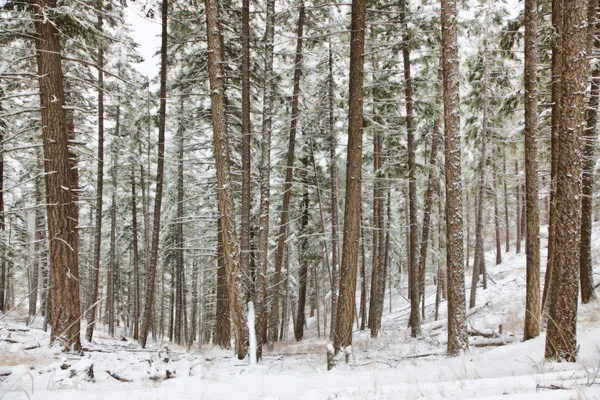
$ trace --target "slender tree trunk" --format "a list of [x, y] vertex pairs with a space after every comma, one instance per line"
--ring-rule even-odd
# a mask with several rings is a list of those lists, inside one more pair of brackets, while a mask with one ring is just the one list
[[[0, 230], [4, 237], [5, 225], [4, 178], [4, 146], [3, 142], [4, 138], [4, 124], [0, 124]], [[5, 299], [6, 291], [5, 292], [6, 280], [6, 262], [5, 251], [3, 248], [0, 263], [0, 312], [5, 313], [7, 310]], [[3, 112], [2, 102], [0, 99], [0, 112]], [[32, 301], [30, 296], [30, 316], [32, 307], [31, 305]], [[3, 91], [0, 91], [0, 95], [2, 95]]]
[[411, 310], [410, 319], [411, 333], [411, 337], [415, 337], [420, 334], [420, 323], [419, 308], [420, 292], [419, 288], [418, 241], [416, 198], [416, 171], [414, 135], [413, 104], [413, 93], [411, 73], [409, 41], [410, 39], [406, 22], [407, 0], [400, 0], [400, 23], [403, 29], [402, 40], [403, 44], [402, 49], [405, 86], [405, 94], [407, 135], [409, 194], [409, 215], [410, 233], [409, 244], [410, 252], [409, 263], [411, 294], [410, 293]]
[[495, 227], [496, 249], [496, 265], [502, 264], [501, 234], [500, 233], [500, 221], [498, 199], [498, 184], [497, 167], [496, 163], [498, 159], [498, 154], [497, 145], [494, 145], [494, 156], [495, 158], [493, 164], [493, 187], [494, 207], [494, 223]]
[[575, 362], [577, 355], [577, 340], [576, 336], [577, 308], [579, 285], [579, 235], [581, 226], [580, 201], [581, 187], [581, 150], [580, 141], [583, 131], [585, 94], [588, 81], [586, 52], [587, 24], [587, 0], [564, 1], [564, 23], [561, 86], [562, 86], [561, 109], [556, 176], [556, 194], [555, 261], [552, 282], [551, 300], [545, 351], [545, 359]]
[[[380, 225], [379, 194], [378, 172], [380, 167], [381, 137], [377, 127], [375, 128], [373, 150], [373, 172], [374, 174], [372, 203], [373, 207], [372, 228], [372, 250], [371, 254], [372, 258], [371, 287], [369, 307], [369, 325], [371, 337], [375, 339], [378, 335], [378, 324], [377, 320], [378, 310], [378, 296], [380, 280], [379, 275], [381, 274], [379, 260], [379, 237], [378, 232]], [[375, 63], [373, 63], [373, 69], [376, 68]], [[375, 98], [373, 98], [373, 103], [375, 103]], [[374, 108], [374, 114], [377, 112]]]
[[198, 264], [195, 262], [193, 262], [192, 267], [192, 288], [191, 301], [192, 305], [191, 312], [190, 325], [190, 329], [188, 339], [188, 349], [193, 345], [193, 343], [196, 339], [197, 334], [198, 314], [198, 275], [199, 277]]
[[[175, 342], [180, 345], [186, 342], [186, 338], [184, 334], [185, 330], [186, 321], [184, 317], [185, 307], [184, 308], [185, 291], [184, 276], [185, 278], [183, 222], [184, 216], [184, 152], [185, 128], [183, 120], [181, 120], [178, 135], [178, 154], [177, 193], [177, 218], [175, 228], [175, 253], [176, 275], [177, 282], [176, 287], [177, 291], [176, 298], [175, 333]], [[183, 119], [184, 111], [184, 97], [180, 96], [180, 118]]]
[[362, 145], [363, 107], [364, 51], [365, 23], [365, 0], [352, 0], [352, 7], [349, 95], [348, 130], [348, 150], [346, 172], [346, 192], [344, 222], [344, 232], [341, 267], [340, 272], [340, 289], [336, 319], [336, 329], [334, 340], [334, 348], [336, 353], [352, 344], [352, 325], [354, 314], [358, 257], [358, 251], [360, 232], [362, 168]]
[[[429, 244], [429, 234], [431, 227], [431, 214], [435, 185], [435, 179], [438, 141], [440, 126], [440, 119], [436, 118], [433, 126], [431, 140], [431, 150], [429, 160], [428, 182], [425, 197], [425, 204], [423, 218], [423, 226], [420, 251], [419, 260], [419, 284], [420, 298], [422, 303], [421, 312], [422, 319], [425, 319], [425, 271], [427, 263], [427, 252]], [[442, 89], [441, 85], [442, 75], [442, 60], [440, 57], [440, 64], [438, 68], [438, 83], [436, 87], [436, 104], [441, 107], [442, 95]]]
[[[97, 161], [96, 190], [96, 197], [95, 208], [96, 218], [94, 232], [94, 259], [90, 273], [91, 288], [90, 297], [88, 301], [87, 323], [85, 339], [91, 342], [93, 337], [98, 309], [97, 305], [98, 301], [98, 296], [101, 256], [101, 245], [103, 202], [103, 185], [104, 163], [104, 79], [103, 75], [104, 63], [104, 59], [102, 41], [100, 41], [98, 48], [97, 70], [98, 74], [97, 78], [98, 94], [98, 119], [97, 134], [98, 138]], [[98, 11], [97, 22], [97, 29], [102, 33], [103, 21], [103, 13]], [[99, 0], [99, 9], [103, 8], [103, 1]]]
[[[242, 32], [241, 36], [242, 54], [242, 156], [242, 183], [241, 206], [241, 226], [240, 249], [240, 269], [246, 283], [249, 287], [247, 291], [249, 297], [255, 300], [250, 294], [254, 292], [254, 282], [251, 277], [250, 269], [251, 255], [250, 235], [251, 227], [250, 217], [252, 204], [251, 193], [251, 98], [250, 75], [250, 0], [242, 0]], [[257, 345], [262, 351], [262, 343], [258, 341]]]
[[360, 326], [360, 330], [363, 331], [366, 329], [367, 309], [366, 311], [367, 295], [367, 284], [365, 248], [363, 224], [362, 215], [363, 213], [361, 205], [360, 235], [361, 259], [361, 267], [360, 271], [361, 281], [360, 313], [361, 319]]
[[[302, 212], [300, 232], [300, 238], [301, 242], [300, 247], [300, 261], [299, 280], [297, 312], [294, 334], [296, 340], [298, 341], [302, 340], [304, 335], [305, 319], [306, 294], [307, 288], [307, 280], [309, 260], [306, 254], [308, 242], [307, 229], [309, 218], [309, 204], [308, 183], [305, 178], [304, 189], [302, 200]], [[305, 160], [304, 165], [304, 171], [306, 171], [307, 162]]]
[[76, 226], [74, 205], [72, 201], [71, 180], [68, 145], [68, 132], [64, 110], [65, 99], [61, 56], [60, 33], [56, 24], [47, 22], [48, 16], [53, 16], [57, 5], [55, 0], [38, 0], [35, 4], [39, 7], [35, 16], [36, 45], [40, 95], [41, 116], [46, 188], [46, 196], [49, 236], [54, 240], [50, 240], [51, 300], [51, 320], [52, 324], [51, 343], [58, 342], [67, 349], [81, 350], [80, 337], [80, 304], [77, 244]]
[[[118, 290], [117, 281], [117, 277], [118, 271], [116, 254], [117, 240], [116, 236], [117, 226], [117, 180], [118, 150], [116, 147], [113, 153], [112, 168], [112, 196], [110, 212], [111, 221], [110, 222], [110, 238], [109, 261], [109, 267], [107, 277], [107, 311], [109, 330], [109, 335], [114, 336], [115, 332], [115, 311], [116, 295]], [[119, 121], [117, 118], [117, 128], [119, 125]]]
[[216, 317], [215, 341], [222, 349], [230, 349], [231, 345], [230, 323], [229, 316], [229, 309], [230, 309], [227, 292], [227, 285], [226, 272], [224, 264], [223, 243], [221, 216], [218, 221], [218, 230], [217, 239], [218, 243], [217, 250], [217, 284]]
[[460, 112], [459, 89], [459, 65], [457, 19], [457, 7], [456, 0], [442, 0], [442, 19], [443, 64], [445, 138], [446, 209], [447, 264], [448, 274], [448, 336], [447, 353], [452, 356], [457, 355], [462, 351], [468, 349], [468, 343], [465, 308], [463, 236], [461, 158]]
[[538, 95], [537, 90], [537, 50], [536, 46], [537, 32], [537, 0], [525, 0], [525, 64], [524, 68], [525, 102], [525, 137], [526, 209], [526, 262], [527, 266], [526, 279], [527, 286], [526, 295], [526, 308], [524, 334], [524, 341], [539, 336], [540, 314], [540, 258], [539, 225], [537, 143], [538, 117], [537, 110]]
[[334, 107], [335, 107], [333, 67], [333, 59], [332, 42], [330, 37], [329, 41], [328, 64], [329, 69], [328, 86], [329, 124], [329, 140], [330, 160], [331, 202], [332, 249], [331, 250], [331, 301], [330, 334], [330, 340], [334, 340], [337, 305], [338, 263], [338, 203], [337, 180], [337, 173], [336, 152], [337, 142], [335, 128]]
[[[582, 303], [588, 303], [597, 297], [594, 290], [591, 248], [593, 197], [595, 155], [597, 115], [598, 109], [600, 86], [600, 69], [596, 63], [591, 73], [591, 89], [586, 110], [586, 126], [583, 139], [583, 157], [582, 196], [582, 216], [580, 254], [580, 280]], [[597, 17], [598, 0], [589, 0], [588, 13], [588, 24], [587, 55], [592, 56], [595, 50], [600, 49], [600, 40], [595, 37], [599, 32], [599, 23]]]
[[[275, 288], [274, 292], [278, 298], [279, 288], [279, 283], [285, 250], [285, 245], [287, 237], [287, 231], [289, 220], [289, 210], [291, 194], [293, 175], [297, 126], [299, 110], [300, 81], [302, 73], [302, 60], [303, 34], [305, 15], [304, 2], [301, 0], [299, 7], [299, 14], [297, 28], [297, 37], [295, 63], [293, 83], [293, 91], [290, 128], [288, 144], [287, 164], [279, 232], [275, 263]], [[269, 85], [267, 93], [267, 87], [265, 87], [265, 96], [272, 96], [272, 82], [268, 81], [265, 85]], [[268, 43], [272, 46], [273, 38], [273, 32], [267, 32], [265, 37]], [[277, 314], [278, 310], [275, 306], [279, 299], [274, 297], [272, 313]], [[270, 69], [272, 69], [273, 57], [271, 48], [270, 58], [264, 61], [271, 64]], [[269, 23], [268, 28], [273, 29], [274, 20]], [[277, 334], [276, 324], [270, 329], [274, 329], [273, 334]], [[300, 340], [302, 335], [298, 338], [297, 332], [295, 332], [296, 339]], [[276, 340], [276, 336], [272, 336], [270, 340]], [[268, 102], [272, 102], [271, 98]]]
[[481, 149], [479, 169], [479, 177], [477, 201], [477, 207], [475, 239], [475, 254], [470, 295], [469, 308], [476, 306], [476, 290], [480, 274], [485, 275], [485, 252], [483, 240], [483, 213], [485, 190], [485, 178], [487, 142], [488, 95], [487, 93], [488, 73], [487, 29], [487, 20], [484, 24], [484, 67], [482, 85], [483, 108], [481, 138]]
[[[235, 217], [231, 184], [229, 148], [227, 130], [227, 119], [225, 107], [225, 93], [222, 43], [220, 39], [221, 29], [219, 22], [219, 8], [216, 0], [206, 0], [206, 14], [209, 56], [208, 60], [211, 95], [214, 149], [216, 164], [218, 195], [218, 205], [221, 222], [225, 271], [227, 280], [228, 296], [236, 346], [236, 352], [238, 359], [244, 359], [247, 352], [247, 329], [245, 319], [246, 307], [243, 301], [245, 294], [245, 288], [238, 278], [239, 268], [238, 258], [240, 249], [235, 226]], [[264, 293], [265, 289], [263, 284], [262, 288], [257, 287], [257, 293]], [[264, 271], [259, 271], [259, 279], [264, 276]], [[257, 294], [257, 303], [261, 296]]]
[[[132, 157], [131, 164], [131, 199], [132, 221], [132, 235], [133, 257], [133, 277], [134, 281], [133, 288], [134, 292], [133, 301], [133, 340], [139, 340], [139, 324], [140, 302], [140, 284], [139, 261], [138, 233], [137, 212], [137, 198], [135, 172], [135, 162]], [[132, 156], [134, 153], [134, 147], [132, 144], [131, 152]]]
[[[268, 248], [270, 189], [270, 177], [271, 163], [270, 165], [273, 96], [273, 61], [275, 0], [267, 0], [266, 28], [264, 37], [265, 47], [264, 72], [262, 130], [262, 146], [260, 172], [260, 204], [258, 254], [259, 286], [258, 293], [266, 293], [265, 285], [268, 262]], [[269, 349], [273, 347], [273, 342], [277, 341], [279, 314], [279, 297], [281, 274], [281, 265], [276, 265], [273, 295], [269, 317], [269, 329], [268, 333]], [[263, 316], [263, 301], [260, 301], [259, 315]]]
[[[41, 208], [43, 204], [43, 197], [39, 186], [36, 181], [35, 190], [35, 202], [36, 206], [35, 210], [34, 231], [34, 257], [32, 262], [31, 273], [32, 278], [29, 299], [29, 318], [28, 323], [31, 323], [37, 312], [37, 305], [38, 291], [40, 272], [40, 253], [44, 246], [42, 242], [44, 237], [43, 232], [46, 228], [44, 222], [43, 214]], [[0, 217], [0, 227], [4, 225], [3, 200], [3, 193], [0, 191], [0, 213], [2, 213]], [[43, 301], [41, 305], [43, 308]]]

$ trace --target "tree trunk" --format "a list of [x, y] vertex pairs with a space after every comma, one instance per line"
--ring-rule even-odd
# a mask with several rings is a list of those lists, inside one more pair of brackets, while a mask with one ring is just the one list
[[[218, 3], [214, 0], [206, 0], [206, 15], [208, 39], [209, 59], [208, 58], [211, 95], [214, 148], [216, 164], [219, 212], [221, 223], [225, 271], [227, 280], [228, 296], [236, 346], [236, 352], [238, 359], [244, 359], [247, 351], [247, 329], [245, 320], [246, 308], [244, 301], [245, 289], [242, 282], [237, 279], [239, 272], [239, 244], [236, 232], [230, 169], [230, 160], [227, 130], [227, 119], [225, 107], [225, 93], [223, 59], [223, 50], [220, 38], [221, 32]], [[265, 289], [263, 285], [261, 290], [257, 287], [257, 293], [264, 293]], [[259, 279], [263, 272], [259, 272]]]
[[[302, 212], [300, 232], [300, 241], [301, 239], [299, 261], [300, 266], [299, 275], [299, 280], [297, 312], [294, 334], [296, 340], [299, 341], [303, 339], [305, 323], [305, 310], [306, 302], [307, 280], [309, 259], [306, 254], [308, 242], [308, 232], [306, 231], [309, 219], [309, 205], [308, 182], [304, 181], [304, 190], [302, 200]], [[304, 165], [304, 171], [306, 171], [307, 162], [305, 160]]]
[[[431, 150], [429, 160], [428, 182], [425, 197], [425, 204], [423, 218], [423, 226], [420, 251], [419, 260], [419, 287], [420, 297], [422, 305], [421, 310], [421, 317], [425, 320], [425, 271], [427, 263], [427, 252], [429, 244], [429, 233], [431, 228], [430, 224], [436, 175], [436, 167], [438, 141], [440, 126], [440, 118], [435, 118], [433, 126], [431, 140]], [[442, 79], [442, 60], [440, 57], [440, 63], [438, 69], [438, 83], [436, 86], [436, 103], [441, 109], [442, 93], [441, 81]]]
[[178, 154], [177, 193], [177, 215], [175, 229], [175, 249], [176, 287], [175, 342], [180, 345], [185, 343], [186, 338], [184, 334], [185, 330], [186, 321], [184, 317], [185, 307], [184, 308], [185, 291], [184, 276], [185, 278], [183, 222], [184, 216], [184, 139], [185, 129], [183, 120], [184, 110], [184, 97], [180, 96], [180, 123], [178, 135]]
[[577, 355], [576, 325], [577, 319], [577, 307], [579, 284], [579, 236], [581, 224], [580, 206], [581, 180], [580, 141], [583, 129], [584, 98], [588, 81], [586, 52], [587, 18], [588, 1], [584, 0], [564, 1], [564, 23], [561, 86], [562, 86], [561, 109], [556, 176], [556, 194], [555, 261], [552, 282], [551, 300], [545, 351], [545, 359], [575, 362]]
[[[302, 73], [302, 58], [303, 34], [305, 15], [304, 2], [301, 0], [299, 7], [299, 14], [297, 28], [297, 36], [294, 77], [293, 80], [293, 94], [291, 108], [291, 121], [289, 134], [287, 160], [285, 181], [277, 249], [275, 263], [275, 289], [274, 293], [278, 295], [279, 291], [279, 283], [285, 250], [285, 245], [287, 237], [287, 229], [289, 221], [289, 210], [293, 177], [296, 135], [299, 110], [300, 81]], [[271, 46], [271, 55], [264, 61], [270, 64], [270, 74], [272, 74], [272, 68], [273, 58]], [[265, 96], [268, 94], [272, 97], [272, 82], [268, 81], [269, 88], [265, 87]], [[266, 39], [268, 43], [272, 46], [273, 38], [273, 32], [267, 32]], [[277, 313], [277, 306], [278, 298], [274, 298], [274, 309], [271, 311]], [[272, 20], [268, 26], [272, 31], [274, 22]], [[296, 339], [300, 341], [303, 331], [298, 339], [298, 332], [295, 332]], [[275, 329], [273, 333], [278, 334], [274, 325], [271, 329]], [[276, 340], [275, 335], [270, 340]], [[269, 113], [269, 125], [271, 117]], [[272, 103], [272, 99], [268, 100]]]
[[352, 7], [349, 95], [347, 163], [346, 170], [346, 190], [342, 260], [340, 272], [340, 289], [336, 319], [336, 330], [334, 340], [334, 348], [336, 353], [352, 344], [352, 324], [354, 316], [359, 239], [360, 235], [361, 203], [362, 163], [363, 92], [364, 64], [365, 11], [365, 0], [352, 0]]
[[400, 8], [399, 21], [403, 31], [402, 36], [402, 49], [405, 87], [407, 138], [409, 193], [409, 216], [410, 232], [409, 245], [410, 251], [409, 264], [411, 292], [410, 296], [411, 310], [410, 317], [411, 337], [415, 337], [420, 334], [420, 317], [419, 313], [420, 293], [421, 285], [424, 293], [424, 283], [422, 286], [419, 281], [419, 266], [418, 239], [416, 199], [416, 171], [414, 135], [413, 104], [413, 93], [411, 73], [409, 41], [410, 39], [406, 22], [407, 0], [400, 0]]
[[537, 0], [525, 0], [525, 55], [524, 76], [525, 110], [525, 136], [526, 210], [526, 282], [527, 286], [526, 295], [526, 306], [524, 336], [524, 341], [539, 336], [540, 312], [540, 258], [539, 225], [537, 143], [538, 117], [537, 110], [538, 95], [537, 90], [537, 50], [536, 46], [537, 30]]
[[226, 273], [224, 264], [223, 243], [223, 237], [221, 229], [222, 221], [221, 223], [221, 216], [218, 221], [218, 230], [217, 239], [218, 243], [217, 248], [217, 285], [216, 308], [216, 317], [215, 342], [223, 349], [231, 349], [231, 341], [229, 311], [230, 308], [227, 293], [227, 284]]
[[363, 224], [362, 213], [362, 204], [361, 207], [360, 234], [361, 260], [361, 267], [360, 271], [361, 281], [360, 311], [361, 320], [360, 325], [360, 330], [363, 331], [366, 329], [366, 325], [367, 313], [366, 309], [367, 297], [367, 284], [365, 248]]
[[[97, 62], [98, 78], [97, 76], [98, 96], [98, 119], [97, 134], [98, 138], [97, 161], [96, 190], [96, 197], [95, 208], [96, 218], [94, 232], [94, 260], [90, 272], [91, 290], [88, 302], [87, 323], [85, 338], [88, 341], [92, 341], [98, 310], [98, 296], [101, 256], [101, 245], [103, 202], [103, 184], [104, 162], [104, 71], [104, 59], [102, 42], [100, 42], [98, 47]], [[97, 20], [97, 29], [102, 33], [103, 21], [103, 13], [98, 11]], [[103, 1], [99, 0], [99, 9], [101, 10], [103, 6]]]
[[[583, 152], [582, 201], [582, 213], [580, 255], [580, 280], [582, 303], [588, 303], [597, 297], [594, 291], [592, 260], [591, 248], [593, 197], [595, 154], [597, 118], [600, 86], [600, 67], [595, 63], [591, 75], [591, 89], [586, 109], [586, 126], [583, 139]], [[598, 0], [589, 0], [588, 13], [588, 30], [587, 53], [590, 57], [600, 46], [600, 41], [595, 36], [599, 31], [599, 23], [597, 17]]]
[[[266, 277], [268, 262], [268, 244], [270, 193], [270, 175], [271, 165], [270, 161], [271, 147], [273, 94], [273, 61], [275, 0], [267, 0], [266, 28], [264, 37], [265, 45], [262, 127], [262, 146], [260, 172], [260, 202], [259, 225], [258, 254], [259, 283], [258, 295], [266, 296]], [[278, 336], [279, 306], [279, 297], [281, 274], [281, 264], [276, 266], [275, 277], [273, 284], [273, 295], [269, 319], [269, 349], [271, 349]], [[264, 300], [260, 300], [258, 310], [259, 316], [263, 317]]]
[[495, 228], [496, 250], [496, 265], [502, 264], [502, 256], [500, 226], [500, 221], [498, 199], [498, 184], [497, 167], [496, 163], [498, 159], [498, 152], [497, 145], [494, 145], [494, 156], [495, 158], [493, 164], [493, 186], [494, 208], [494, 222]]
[[[133, 257], [133, 277], [134, 283], [133, 288], [134, 292], [133, 301], [133, 340], [139, 340], [139, 324], [140, 302], [140, 284], [139, 261], [138, 234], [137, 211], [137, 198], [135, 172], [136, 161], [132, 156], [131, 165], [131, 199], [132, 221], [132, 235]], [[134, 149], [133, 142], [130, 150], [132, 155], [134, 154]]]
[[51, 295], [51, 320], [52, 324], [51, 343], [58, 342], [65, 348], [77, 351], [81, 350], [80, 337], [80, 305], [78, 259], [77, 248], [76, 222], [74, 216], [74, 205], [72, 201], [71, 180], [68, 145], [68, 132], [65, 115], [63, 108], [65, 100], [61, 56], [60, 33], [56, 24], [47, 22], [48, 15], [52, 16], [57, 5], [55, 0], [37, 0], [39, 10], [35, 16], [36, 46], [40, 94], [41, 118], [44, 158], [48, 223], [49, 236], [53, 239], [50, 243]]
[[[242, 152], [241, 156], [242, 168], [241, 221], [240, 254], [240, 269], [246, 283], [249, 287], [247, 291], [249, 299], [253, 299], [254, 287], [254, 282], [251, 277], [250, 269], [251, 259], [251, 243], [250, 238], [251, 224], [250, 217], [252, 204], [251, 191], [251, 98], [250, 75], [250, 0], [242, 0], [242, 32], [241, 36], [242, 56], [242, 132]], [[262, 344], [258, 340], [257, 346], [262, 350]]]
[[332, 42], [330, 38], [329, 42], [328, 65], [329, 69], [328, 86], [329, 124], [329, 140], [330, 160], [331, 202], [332, 249], [331, 250], [331, 305], [330, 328], [330, 340], [334, 340], [337, 304], [338, 270], [338, 244], [339, 240], [338, 235], [338, 209], [337, 174], [336, 152], [337, 142], [335, 130], [334, 105], [335, 98], [334, 93], [333, 62]]
[[154, 210], [152, 238], [152, 245], [149, 264], [146, 273], [146, 293], [141, 325], [140, 340], [140, 344], [144, 349], [146, 346], [148, 333], [152, 319], [156, 273], [158, 263], [161, 217], [161, 212], [164, 172], [165, 144], [166, 114], [166, 104], [167, 56], [168, 22], [168, 14], [169, 4], [168, 0], [162, 0], [161, 21], [162, 26], [161, 37], [161, 59], [160, 82], [160, 98], [159, 121], [158, 146], [157, 175]]
[[443, 70], [445, 135], [446, 210], [446, 234], [448, 281], [448, 336], [447, 353], [451, 356], [457, 355], [468, 348], [468, 343], [465, 308], [463, 237], [461, 155], [459, 84], [459, 61], [457, 31], [457, 7], [456, 0], [442, 0], [442, 25], [443, 55], [444, 64]]
[[[114, 336], [115, 332], [115, 311], [116, 295], [118, 290], [117, 281], [117, 277], [118, 271], [116, 253], [117, 242], [116, 238], [117, 222], [117, 176], [118, 154], [118, 147], [113, 153], [112, 168], [112, 196], [110, 212], [111, 219], [110, 226], [110, 238], [109, 265], [107, 277], [107, 302], [106, 300], [109, 331], [110, 336]], [[119, 126], [119, 112], [117, 112], [117, 130]]]

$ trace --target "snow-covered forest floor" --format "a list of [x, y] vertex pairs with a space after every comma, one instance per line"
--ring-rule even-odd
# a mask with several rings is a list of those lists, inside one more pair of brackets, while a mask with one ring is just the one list
[[[155, 344], [150, 349], [142, 349], [133, 341], [112, 339], [100, 329], [93, 343], [83, 343], [88, 350], [83, 357], [63, 354], [49, 347], [49, 336], [34, 323], [31, 328], [24, 327], [25, 310], [16, 310], [0, 320], [0, 399], [327, 399], [426, 399], [449, 398], [577, 399], [600, 398], [600, 300], [579, 308], [578, 330], [579, 358], [577, 363], [543, 362], [545, 334], [533, 340], [522, 342], [525, 294], [525, 255], [515, 255], [513, 246], [510, 253], [503, 253], [503, 263], [495, 267], [495, 252], [488, 252], [486, 262], [490, 279], [487, 290], [478, 289], [477, 306], [469, 311], [470, 353], [454, 358], [446, 358], [446, 302], [441, 303], [439, 321], [434, 321], [435, 286], [428, 280], [426, 317], [421, 338], [411, 339], [407, 324], [409, 309], [405, 288], [400, 292], [394, 287], [392, 294], [392, 313], [387, 299], [379, 338], [371, 339], [367, 331], [355, 331], [352, 357], [349, 365], [341, 362], [331, 371], [326, 371], [326, 339], [318, 338], [314, 322], [307, 332], [308, 339], [299, 343], [292, 341], [277, 345], [273, 352], [267, 352], [262, 363], [252, 366], [233, 357], [232, 352], [208, 346], [187, 349], [170, 344], [166, 347]], [[600, 252], [600, 225], [594, 225], [593, 249]], [[542, 254], [546, 253], [545, 238], [542, 238]], [[600, 268], [596, 267], [596, 282], [600, 278]], [[467, 272], [466, 287], [470, 287], [470, 274]], [[93, 379], [87, 372], [93, 369]]]

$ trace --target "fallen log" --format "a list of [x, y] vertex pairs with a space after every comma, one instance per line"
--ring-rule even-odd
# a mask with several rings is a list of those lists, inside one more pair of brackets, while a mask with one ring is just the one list
[[133, 380], [127, 379], [120, 376], [119, 375], [108, 370], [104, 371], [110, 376], [115, 379], [121, 382], [128, 383], [133, 382]]

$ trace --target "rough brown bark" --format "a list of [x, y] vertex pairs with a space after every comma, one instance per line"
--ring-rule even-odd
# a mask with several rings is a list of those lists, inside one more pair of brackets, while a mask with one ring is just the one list
[[448, 335], [447, 354], [453, 356], [468, 348], [467, 328], [466, 323], [463, 254], [462, 181], [461, 174], [461, 152], [459, 82], [459, 61], [457, 31], [457, 7], [456, 0], [442, 0], [442, 8], [443, 74], [444, 98], [446, 198], [446, 232], [448, 295]]
[[558, 142], [558, 151], [556, 175], [556, 194], [555, 261], [552, 279], [552, 285], [545, 353], [546, 359], [574, 362], [577, 357], [577, 308], [579, 285], [579, 241], [581, 218], [580, 210], [581, 204], [581, 156], [580, 141], [583, 130], [585, 93], [588, 80], [587, 73], [586, 45], [587, 33], [587, 0], [572, 0], [564, 2], [564, 28], [562, 42], [561, 113]]
[[540, 257], [539, 226], [537, 140], [538, 121], [537, 106], [538, 97], [537, 88], [537, 50], [536, 46], [537, 30], [537, 0], [525, 0], [525, 42], [524, 46], [525, 56], [524, 74], [525, 110], [525, 166], [526, 218], [526, 282], [527, 286], [526, 295], [526, 308], [524, 332], [524, 341], [539, 336], [540, 314]]
[[231, 349], [231, 339], [229, 313], [229, 304], [227, 292], [227, 283], [225, 267], [224, 263], [222, 226], [221, 217], [218, 218], [217, 248], [217, 284], [216, 307], [216, 316], [215, 339], [216, 344], [223, 349]]
[[364, 66], [365, 10], [365, 0], [352, 0], [352, 7], [349, 96], [347, 162], [346, 171], [346, 188], [344, 222], [344, 232], [342, 254], [342, 261], [340, 269], [340, 289], [336, 322], [336, 331], [334, 337], [334, 348], [336, 353], [352, 344], [352, 328], [354, 316], [359, 241], [360, 237], [362, 166], [363, 90]]
[[[139, 340], [139, 327], [140, 305], [140, 283], [139, 260], [138, 233], [137, 210], [137, 201], [136, 180], [135, 176], [136, 168], [135, 169], [136, 163], [132, 157], [131, 164], [131, 199], [132, 221], [132, 235], [133, 257], [133, 288], [134, 292], [133, 301], [133, 318], [132, 323], [133, 327], [133, 340]], [[135, 154], [134, 146], [132, 144], [131, 155]]]
[[549, 296], [551, 290], [554, 261], [556, 213], [556, 171], [558, 159], [558, 134], [561, 115], [561, 107], [562, 87], [561, 83], [562, 69], [562, 42], [564, 11], [563, 0], [553, 0], [552, 5], [552, 23], [554, 31], [554, 40], [552, 48], [552, 63], [551, 67], [552, 79], [551, 151], [551, 179], [550, 202], [550, 215], [548, 229], [548, 242], [547, 263], [544, 281], [544, 286], [542, 298], [542, 318], [546, 318], [548, 310], [550, 297]]
[[65, 99], [61, 56], [60, 33], [55, 23], [48, 23], [47, 18], [54, 15], [54, 10], [57, 5], [55, 0], [38, 0], [35, 21], [37, 61], [39, 81], [44, 159], [48, 224], [48, 230], [50, 238], [51, 300], [51, 343], [58, 342], [66, 349], [81, 350], [80, 337], [80, 307], [79, 280], [76, 226], [72, 199], [68, 144], [68, 132], [64, 110]]
[[161, 219], [161, 211], [164, 175], [165, 141], [166, 119], [166, 105], [167, 58], [168, 20], [169, 0], [162, 0], [161, 19], [161, 54], [160, 87], [159, 127], [158, 138], [158, 152], [156, 184], [152, 238], [152, 244], [149, 264], [146, 273], [146, 289], [145, 300], [142, 317], [140, 336], [140, 343], [143, 348], [146, 348], [147, 339], [152, 319], [157, 265], [158, 266], [159, 246]]
[[[600, 86], [600, 69], [596, 63], [593, 67], [591, 75], [591, 89], [585, 113], [586, 123], [582, 144], [583, 152], [582, 199], [582, 213], [580, 256], [580, 282], [582, 303], [588, 303], [596, 298], [594, 287], [591, 249], [593, 197], [595, 154], [597, 115], [598, 109]], [[598, 0], [589, 0], [588, 13], [587, 55], [592, 56], [600, 47], [600, 41], [596, 36], [599, 32], [597, 14]]]
[[223, 241], [223, 250], [228, 292], [228, 296], [235, 340], [235, 351], [238, 359], [244, 359], [247, 352], [247, 331], [245, 317], [245, 305], [243, 301], [245, 294], [245, 289], [238, 278], [239, 270], [239, 244], [236, 231], [230, 168], [230, 161], [225, 104], [225, 92], [222, 43], [220, 39], [221, 31], [219, 20], [219, 8], [216, 0], [206, 0], [206, 15], [209, 55], [208, 59], [211, 95], [213, 130], [218, 193], [218, 204]]

